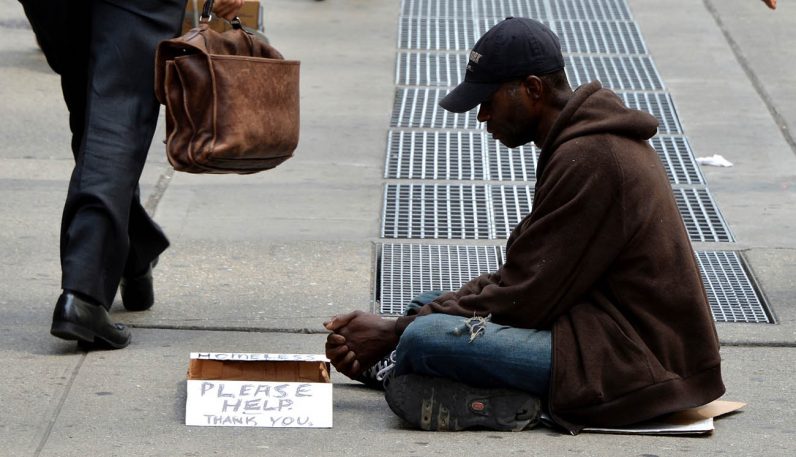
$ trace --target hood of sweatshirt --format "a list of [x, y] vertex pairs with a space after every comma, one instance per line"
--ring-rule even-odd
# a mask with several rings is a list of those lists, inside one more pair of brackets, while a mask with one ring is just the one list
[[558, 147], [562, 144], [580, 137], [607, 133], [640, 140], [647, 140], [656, 134], [658, 125], [658, 119], [648, 113], [626, 107], [621, 98], [611, 91], [603, 88], [599, 81], [594, 81], [577, 88], [550, 130], [544, 143], [541, 147], [541, 151], [537, 171], [537, 179], [541, 178], [546, 163]]

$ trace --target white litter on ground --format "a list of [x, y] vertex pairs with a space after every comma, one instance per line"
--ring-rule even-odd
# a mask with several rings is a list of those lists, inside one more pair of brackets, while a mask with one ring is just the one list
[[729, 161], [719, 154], [714, 155], [709, 157], [697, 157], [696, 160], [700, 165], [712, 166], [723, 167], [732, 167], [733, 163]]

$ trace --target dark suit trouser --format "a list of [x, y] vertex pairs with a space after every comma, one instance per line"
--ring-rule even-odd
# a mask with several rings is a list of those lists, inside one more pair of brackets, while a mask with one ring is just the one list
[[138, 183], [155, 130], [159, 107], [154, 95], [154, 53], [158, 41], [175, 36], [181, 23], [185, 0], [20, 0], [50, 66], [60, 75], [64, 98], [69, 110], [75, 166], [70, 181], [62, 219], [61, 244], [62, 288], [82, 294], [109, 308], [114, 298], [121, 277], [141, 273], [169, 244], [163, 232], [145, 211], [140, 201]]

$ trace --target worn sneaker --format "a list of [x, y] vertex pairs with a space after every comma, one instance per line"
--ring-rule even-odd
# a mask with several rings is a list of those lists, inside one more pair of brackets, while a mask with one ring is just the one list
[[388, 355], [359, 375], [356, 380], [372, 388], [383, 390], [384, 389], [383, 382], [388, 373], [391, 372], [395, 364], [395, 351], [393, 351]]
[[540, 400], [527, 392], [502, 388], [489, 389], [472, 387], [449, 379], [412, 374], [400, 376], [389, 376], [385, 382], [385, 398], [392, 411], [406, 421], [424, 430], [449, 431], [457, 431], [472, 428], [484, 428], [502, 431], [519, 431], [533, 427], [538, 423], [540, 415]]

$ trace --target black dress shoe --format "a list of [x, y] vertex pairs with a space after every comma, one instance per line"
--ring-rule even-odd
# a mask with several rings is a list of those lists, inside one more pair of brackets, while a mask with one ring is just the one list
[[120, 284], [120, 289], [123, 306], [129, 311], [143, 311], [152, 307], [154, 303], [154, 292], [152, 271], [157, 262], [157, 257], [150, 265], [146, 272], [137, 276], [131, 277], [122, 277]]
[[59, 338], [67, 340], [78, 340], [82, 347], [91, 346], [107, 347], [114, 349], [119, 349], [128, 346], [131, 340], [131, 333], [125, 325], [112, 322], [108, 313], [104, 307], [92, 304], [77, 297], [73, 293], [65, 292], [59, 298], [54, 310], [51, 334]]

